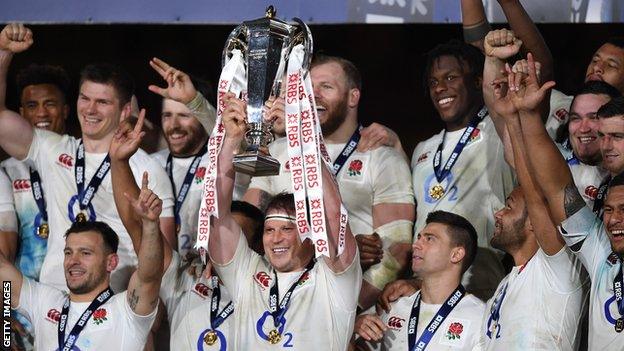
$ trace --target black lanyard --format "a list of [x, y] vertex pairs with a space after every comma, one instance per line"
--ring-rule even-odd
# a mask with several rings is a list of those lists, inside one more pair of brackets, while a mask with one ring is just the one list
[[314, 267], [315, 261], [313, 258], [308, 264], [303, 273], [299, 277], [296, 282], [293, 283], [284, 296], [279, 304], [278, 303], [279, 293], [277, 271], [274, 271], [274, 276], [275, 282], [270, 289], [269, 300], [269, 311], [273, 318], [275, 328], [278, 329], [282, 319], [289, 307], [289, 303], [293, 292], [297, 286], [298, 286], [309, 271]]
[[452, 310], [456, 307], [459, 302], [465, 295], [465, 288], [460, 284], [446, 300], [429, 323], [416, 342], [416, 334], [420, 310], [421, 299], [421, 295], [419, 292], [414, 302], [408, 325], [408, 350], [415, 351], [420, 351], [424, 350], [433, 337], [435, 333]]
[[593, 211], [597, 216], [601, 217], [601, 215], [603, 208], [604, 202], [608, 188], [608, 186], [611, 180], [611, 176], [608, 176], [601, 184], [599, 188], [598, 192], [594, 201]]
[[615, 262], [619, 263], [619, 268], [615, 278], [614, 277], [613, 284], [614, 296], [616, 304], [620, 317], [616, 320], [615, 327], [615, 331], [619, 333], [624, 330], [624, 311], [623, 286], [624, 288], [623, 270], [621, 258], [615, 253], [611, 253], [610, 257], [611, 256], [615, 256], [608, 259], [610, 262], [614, 257]]
[[110, 287], [101, 292], [91, 303], [78, 320], [70, 332], [66, 340], [65, 337], [65, 332], [70, 304], [69, 296], [66, 300], [63, 306], [57, 330], [58, 343], [60, 351], [70, 351], [76, 343], [79, 336], [83, 330], [91, 316], [97, 309], [108, 301], [114, 294], [114, 293]]
[[[176, 200], [174, 208], [174, 214], [176, 225], [180, 225], [181, 221], [179, 214], [183, 203], [189, 191], [198, 166], [201, 161], [202, 157], [207, 151], [207, 142], [200, 151], [200, 152], [195, 155], [193, 160], [187, 171], [178, 195], [176, 196]], [[173, 175], [173, 156], [170, 152], [167, 158], [166, 168], [172, 187], [174, 195], [175, 197], [176, 190], [176, 186]]]
[[96, 193], [103, 180], [108, 173], [111, 165], [110, 160], [110, 156], [107, 154], [105, 158], [99, 166], [85, 190], [85, 155], [84, 146], [81, 140], [76, 155], [75, 178], [78, 195], [80, 209], [83, 211], [87, 209]]
[[340, 154], [334, 162], [333, 165], [332, 171], [334, 175], [338, 174], [344, 165], [347, 160], [355, 151], [361, 137], [360, 132], [363, 126], [359, 125], [358, 127], [352, 135], [350, 139], [344, 147]]
[[234, 311], [234, 306], [232, 302], [225, 306], [221, 312], [217, 313], [221, 297], [220, 294], [220, 290], [219, 281], [218, 277], [214, 276], [212, 278], [213, 286], [211, 302], [211, 309], [210, 313], [211, 327], [214, 330], [218, 328]]
[[41, 215], [42, 222], [47, 223], [48, 219], [45, 200], [43, 190], [41, 185], [41, 181], [39, 173], [35, 169], [29, 168], [30, 174], [31, 187], [33, 196], [39, 211]]
[[446, 129], [443, 134], [442, 140], [438, 147], [434, 157], [433, 164], [434, 171], [436, 178], [439, 183], [443, 181], [448, 175], [454, 165], [457, 161], [464, 148], [470, 140], [470, 137], [476, 127], [484, 118], [488, 112], [487, 108], [484, 105], [470, 122], [466, 128], [447, 161], [442, 169], [440, 168], [441, 164], [442, 153], [446, 133]]
[[499, 324], [501, 308], [504, 299], [506, 295], [507, 290], [509, 283], [509, 281], [505, 283], [505, 284], [494, 301], [490, 311], [490, 315], [488, 319], [486, 334], [488, 338], [492, 339], [492, 331], [491, 324], [494, 323], [496, 331], [496, 335], [494, 335], [494, 338], [500, 338], [500, 329]]

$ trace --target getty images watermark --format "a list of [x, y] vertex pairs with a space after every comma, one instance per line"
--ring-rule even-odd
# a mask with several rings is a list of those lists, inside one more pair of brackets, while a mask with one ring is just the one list
[[11, 344], [11, 285], [11, 281], [3, 281], [2, 308], [2, 330], [3, 334], [2, 345], [2, 349], [10, 350]]

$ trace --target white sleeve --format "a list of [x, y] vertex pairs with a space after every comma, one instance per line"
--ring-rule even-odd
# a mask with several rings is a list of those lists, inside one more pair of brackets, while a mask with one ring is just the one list
[[181, 260], [179, 254], [172, 250], [172, 257], [169, 265], [162, 278], [160, 288], [159, 295], [166, 307], [169, 318], [171, 319], [175, 310], [181, 306], [180, 301], [181, 297], [188, 287], [189, 286], [189, 282], [192, 278], [185, 270], [186, 265], [181, 267]]
[[344, 271], [337, 273], [333, 272], [327, 264], [324, 259], [320, 259], [316, 264], [320, 265], [318, 272], [323, 274], [331, 290], [331, 296], [333, 296], [336, 303], [336, 307], [340, 307], [349, 312], [355, 312], [357, 308], [358, 299], [361, 287], [362, 279], [362, 273], [359, 256], [359, 250], [358, 250], [351, 264]]
[[12, 188], [12, 184], [8, 176], [2, 168], [0, 168], [0, 231], [11, 232], [18, 232], [18, 227], [17, 218], [15, 210], [13, 193]]
[[113, 297], [119, 296], [117, 299], [116, 304], [120, 304], [123, 306], [119, 309], [124, 312], [122, 314], [124, 317], [123, 322], [125, 325], [124, 332], [129, 335], [137, 340], [145, 340], [151, 329], [152, 325], [155, 321], [158, 310], [158, 304], [150, 314], [143, 316], [137, 314], [130, 308], [127, 297], [127, 291], [124, 291], [118, 295]]
[[37, 169], [45, 169], [46, 162], [53, 162], [52, 158], [49, 157], [49, 153], [58, 143], [62, 141], [63, 136], [59, 134], [45, 130], [35, 128], [33, 131], [33, 137], [27, 157], [27, 160], [33, 163]]
[[[35, 281], [25, 276], [24, 275], [20, 291], [19, 304], [15, 310], [27, 317], [29, 321], [34, 324], [37, 323], [37, 317], [46, 315], [45, 306], [46, 306], [45, 301], [50, 301], [57, 300], [62, 301], [63, 294], [60, 290]], [[62, 306], [62, 302], [58, 307], [59, 311]]]
[[580, 259], [567, 247], [563, 247], [560, 251], [553, 255], [549, 256], [543, 250], [539, 249], [536, 254], [536, 258], [540, 260], [541, 265], [540, 270], [544, 273], [547, 278], [546, 280], [552, 290], [561, 294], [569, 294], [579, 289], [585, 281], [587, 276], [584, 273]]
[[[213, 264], [220, 278], [223, 282], [231, 296], [233, 301], [237, 302], [240, 297], [242, 286], [243, 283], [249, 281], [248, 277], [253, 274], [256, 266], [261, 263], [262, 258], [255, 252], [249, 248], [246, 238], [242, 232], [239, 233], [238, 245], [235, 253], [231, 261], [221, 265], [213, 262]], [[267, 265], [267, 271], [269, 270]]]
[[574, 253], [578, 256], [593, 280], [593, 276], [595, 269], [603, 260], [607, 258], [610, 252], [610, 243], [602, 221], [593, 213], [589, 207], [585, 206], [573, 215], [562, 222], [558, 229], [566, 243]]
[[386, 147], [382, 147], [379, 152], [373, 152], [373, 155], [378, 155], [380, 159], [372, 160], [375, 165], [373, 173], [373, 205], [384, 203], [403, 203], [414, 204], [414, 193], [412, 187], [410, 168], [402, 156], [396, 150]]
[[255, 176], [257, 177], [252, 177], [248, 187], [248, 191], [250, 189], [257, 189], [265, 192], [272, 196], [277, 195], [273, 193], [272, 184], [272, 176]]

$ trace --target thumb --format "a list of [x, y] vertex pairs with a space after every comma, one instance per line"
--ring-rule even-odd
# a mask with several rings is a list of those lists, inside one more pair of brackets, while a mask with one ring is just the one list
[[540, 89], [541, 92], [545, 92], [554, 87], [557, 84], [553, 81], [549, 81], [545, 83], [544, 83]]
[[166, 89], [161, 88], [155, 85], [149, 85], [148, 88], [148, 90], [163, 97], [167, 98], [167, 96]]

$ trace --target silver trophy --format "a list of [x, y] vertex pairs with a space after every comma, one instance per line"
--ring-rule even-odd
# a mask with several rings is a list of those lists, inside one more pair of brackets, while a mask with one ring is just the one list
[[308, 71], [311, 59], [313, 44], [311, 33], [307, 25], [297, 18], [293, 18], [293, 23], [288, 23], [275, 18], [276, 13], [273, 6], [268, 6], [265, 17], [244, 22], [233, 30], [226, 41], [223, 53], [223, 66], [231, 55], [233, 49], [239, 49], [245, 57], [247, 74], [247, 111], [249, 128], [245, 136], [247, 146], [244, 152], [234, 157], [233, 163], [235, 171], [255, 176], [267, 176], [279, 174], [280, 165], [278, 161], [263, 151], [273, 139], [271, 131], [272, 125], [263, 121], [263, 115], [264, 105], [270, 96], [279, 96], [283, 77], [286, 71], [288, 59], [291, 51], [296, 45], [302, 44], [305, 48], [304, 69]]

